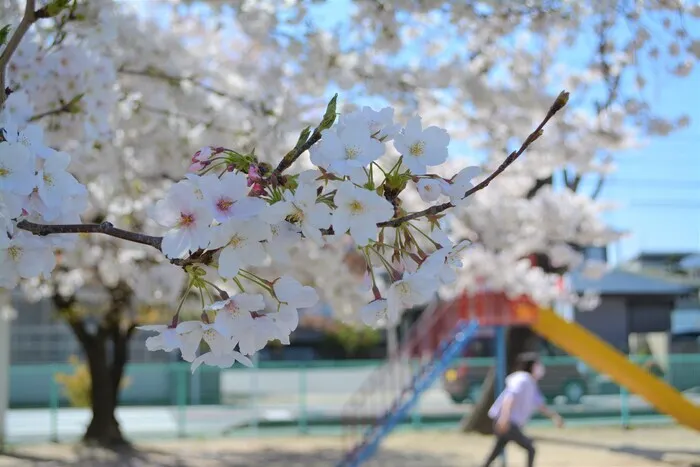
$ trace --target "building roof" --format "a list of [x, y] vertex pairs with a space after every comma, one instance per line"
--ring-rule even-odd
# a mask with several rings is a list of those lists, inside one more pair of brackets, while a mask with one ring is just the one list
[[700, 270], [700, 254], [696, 253], [696, 254], [686, 256], [680, 261], [679, 266], [683, 269], [687, 271], [691, 271]]
[[677, 262], [688, 256], [697, 255], [698, 251], [643, 251], [630, 261], [662, 261], [666, 260], [672, 262]]
[[571, 272], [570, 277], [571, 285], [578, 293], [587, 290], [592, 290], [604, 295], [683, 295], [692, 293], [697, 290], [697, 286], [660, 278], [622, 269], [612, 269], [598, 280], [585, 277], [579, 272]]

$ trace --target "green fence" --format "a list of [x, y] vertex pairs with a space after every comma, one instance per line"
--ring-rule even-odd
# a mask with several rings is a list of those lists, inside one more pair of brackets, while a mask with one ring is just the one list
[[[237, 367], [225, 370], [202, 366], [193, 375], [187, 363], [128, 365], [126, 373], [129, 383], [121, 394], [118, 416], [128, 437], [208, 436], [258, 433], [261, 428], [275, 427], [305, 433], [312, 430], [325, 432], [338, 431], [345, 402], [381, 363], [377, 361], [342, 361], [330, 362], [313, 361], [309, 362], [264, 362], [254, 368]], [[71, 365], [24, 365], [11, 367], [10, 418], [7, 424], [10, 440], [68, 440], [79, 436], [89, 419], [88, 409], [71, 408], [55, 377], [59, 373], [73, 373]], [[550, 404], [570, 420], [605, 421], [622, 425], [630, 425], [659, 415], [639, 397], [629, 394], [605, 377], [592, 371], [576, 359], [566, 357], [546, 358], [547, 374], [540, 384]], [[493, 363], [493, 359], [468, 359], [458, 361], [423, 397], [417, 409], [407, 422], [417, 428], [433, 425], [455, 424], [463, 415], [471, 410], [473, 400], [479, 397], [485, 376]], [[657, 362], [649, 358], [635, 359], [682, 392], [693, 402], [700, 404], [700, 355], [674, 355]], [[378, 410], [391, 399], [390, 391], [373, 395], [383, 399], [369, 402]]]

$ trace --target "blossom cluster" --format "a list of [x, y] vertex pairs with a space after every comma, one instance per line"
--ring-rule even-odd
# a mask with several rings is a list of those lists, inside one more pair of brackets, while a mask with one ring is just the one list
[[[295, 148], [287, 155], [290, 165], [308, 148], [313, 169], [290, 175], [259, 161], [255, 154], [246, 154], [223, 147], [204, 147], [193, 156], [190, 171], [149, 208], [149, 215], [163, 230], [157, 246], [169, 261], [185, 270], [189, 282], [170, 324], [142, 326], [143, 330], [159, 332], [147, 340], [149, 350], [179, 351], [195, 370], [201, 363], [226, 367], [237, 361], [250, 366], [250, 357], [274, 339], [286, 345], [299, 322], [299, 310], [315, 306], [319, 299], [318, 292], [287, 274], [270, 278], [262, 277], [255, 269], [274, 262], [291, 266], [290, 250], [302, 242], [312, 242], [321, 247], [347, 241], [364, 258], [368, 303], [358, 312], [361, 320], [373, 326], [397, 322], [404, 309], [429, 301], [441, 285], [454, 282], [467, 242], [453, 244], [442, 230], [439, 216], [430, 217], [427, 224], [400, 218], [406, 215], [400, 196], [410, 185], [427, 202], [442, 200], [460, 204], [479, 170], [470, 166], [449, 179], [426, 172], [447, 160], [449, 137], [446, 131], [434, 126], [423, 127], [420, 117], [409, 118], [404, 128], [395, 123], [391, 107], [377, 111], [368, 107], [337, 117], [333, 98], [319, 127], [302, 132]], [[42, 145], [41, 130], [26, 122], [31, 114], [25, 94], [15, 92], [6, 102], [0, 151], [0, 221], [6, 234], [0, 238], [3, 287], [15, 287], [19, 279], [50, 275], [56, 263], [52, 250], [67, 247], [64, 235], [35, 236], [22, 225], [79, 224], [80, 209], [85, 209], [85, 188], [67, 171], [70, 156]], [[182, 303], [193, 294], [201, 297], [201, 314], [198, 320], [181, 320]], [[388, 287], [377, 277], [382, 273], [389, 278]], [[207, 348], [197, 355], [203, 343]]]
[[[110, 10], [102, 6], [98, 11], [92, 12], [85, 5], [81, 14], [84, 18], [80, 21], [62, 21], [63, 17], [71, 13], [66, 9], [56, 17], [60, 25], [60, 33], [56, 39], [47, 40], [42, 29], [32, 29], [22, 41], [8, 64], [6, 85], [11, 89], [20, 89], [31, 96], [32, 113], [29, 117], [35, 120], [42, 118], [60, 115], [62, 125], [70, 128], [70, 133], [88, 146], [95, 142], [102, 141], [112, 134], [109, 110], [117, 104], [119, 95], [114, 85], [117, 71], [111, 58], [97, 52], [99, 46], [112, 43], [115, 38], [114, 21]], [[60, 45], [56, 43], [62, 36], [63, 41]], [[84, 43], [91, 43], [87, 48]]]
[[16, 286], [21, 278], [27, 279], [42, 275], [48, 276], [56, 265], [54, 249], [65, 249], [73, 245], [75, 238], [62, 235], [39, 237], [18, 228], [16, 222], [24, 220], [46, 224], [71, 224], [80, 222], [80, 215], [87, 205], [87, 191], [68, 170], [71, 159], [69, 154], [55, 150], [44, 144], [42, 127], [27, 122], [34, 111], [25, 92], [16, 92], [9, 96], [0, 115], [0, 287], [12, 289]]

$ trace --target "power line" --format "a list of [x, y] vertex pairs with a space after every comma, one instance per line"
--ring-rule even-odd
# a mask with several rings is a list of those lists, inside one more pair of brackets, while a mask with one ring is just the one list
[[[634, 186], [634, 185], [650, 187], [651, 188], [659, 186], [696, 189], [700, 189], [700, 179], [696, 180], [683, 180], [665, 179], [643, 178], [622, 178], [616, 177], [605, 180], [604, 186], [611, 185], [623, 185]], [[594, 184], [594, 182], [590, 182], [589, 183]]]
[[624, 203], [626, 206], [639, 207], [651, 207], [668, 208], [691, 209], [700, 209], [700, 200], [631, 200]]

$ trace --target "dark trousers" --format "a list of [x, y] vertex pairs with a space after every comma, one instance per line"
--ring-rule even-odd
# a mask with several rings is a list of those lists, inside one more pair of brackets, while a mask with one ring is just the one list
[[496, 435], [496, 441], [490, 455], [489, 456], [484, 464], [484, 467], [489, 467], [495, 459], [499, 457], [509, 442], [514, 442], [527, 451], [528, 460], [527, 467], [534, 467], [535, 449], [532, 439], [527, 436], [522, 432], [521, 428], [511, 422], [509, 430], [505, 433]]

